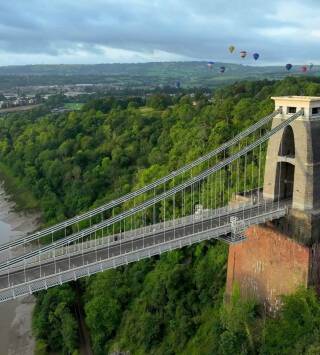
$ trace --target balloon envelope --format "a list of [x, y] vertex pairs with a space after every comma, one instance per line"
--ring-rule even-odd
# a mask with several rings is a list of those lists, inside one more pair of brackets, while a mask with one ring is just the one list
[[220, 69], [220, 73], [224, 73], [226, 69], [224, 66], [221, 66]]
[[309, 68], [311, 71], [313, 69], [314, 65], [313, 63], [310, 63]]
[[260, 57], [259, 53], [254, 53], [253, 56], [254, 60], [258, 60], [259, 56]]
[[234, 52], [235, 48], [235, 46], [231, 45], [229, 47], [229, 52], [232, 53]]
[[286, 64], [286, 68], [289, 72], [292, 68], [294, 66], [291, 64]]
[[179, 89], [181, 85], [180, 81], [176, 81], [175, 86], [178, 90]]
[[210, 61], [207, 63], [207, 66], [211, 69], [214, 64], [214, 62]]
[[306, 73], [308, 69], [306, 65], [305, 65], [301, 67], [301, 71], [305, 73], [305, 71]]
[[247, 52], [245, 51], [240, 51], [240, 56], [241, 58], [245, 58], [247, 56]]

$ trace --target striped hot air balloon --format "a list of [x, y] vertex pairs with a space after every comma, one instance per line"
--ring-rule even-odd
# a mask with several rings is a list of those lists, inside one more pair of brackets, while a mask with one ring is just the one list
[[240, 56], [241, 58], [245, 58], [247, 55], [247, 51], [240, 51]]
[[309, 68], [305, 65], [304, 65], [299, 69], [304, 73], [306, 73], [308, 69]]

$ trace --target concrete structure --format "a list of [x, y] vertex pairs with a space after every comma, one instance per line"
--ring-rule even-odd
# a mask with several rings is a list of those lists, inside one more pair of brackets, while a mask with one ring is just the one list
[[292, 236], [306, 244], [312, 245], [314, 241], [318, 241], [319, 236], [320, 214], [320, 106], [320, 97], [306, 97], [289, 96], [285, 97], [274, 97], [276, 108], [282, 107], [282, 113], [276, 116], [273, 120], [273, 127], [300, 109], [304, 109], [304, 116], [296, 120], [292, 124], [276, 134], [269, 140], [267, 153], [264, 183], [264, 197], [273, 199], [282, 198], [292, 198], [292, 206], [293, 208], [288, 216], [285, 227]]
[[263, 193], [264, 198], [274, 200], [292, 198], [292, 206], [287, 216], [274, 222], [263, 225], [251, 227], [246, 231], [248, 242], [241, 245], [230, 246], [229, 253], [227, 285], [227, 293], [231, 292], [234, 282], [238, 283], [243, 294], [254, 296], [271, 308], [277, 305], [279, 295], [293, 292], [298, 285], [316, 285], [319, 289], [320, 281], [320, 255], [319, 251], [320, 235], [320, 97], [287, 96], [274, 98], [276, 108], [282, 108], [282, 112], [274, 117], [272, 125], [276, 126], [301, 109], [305, 110], [304, 115], [293, 122], [283, 130], [272, 136], [268, 142]]
[[[280, 194], [281, 197], [293, 197], [293, 207], [303, 211], [320, 208], [320, 169], [320, 142], [319, 138], [320, 130], [320, 98], [298, 97], [274, 97], [276, 108], [282, 107], [282, 113], [275, 117], [273, 121], [273, 126], [277, 125], [288, 116], [302, 108], [304, 111], [304, 116], [295, 121], [283, 131], [279, 132], [270, 139], [268, 146], [264, 187], [264, 196], [268, 198], [275, 198]], [[280, 191], [278, 191], [279, 182], [280, 180]]]

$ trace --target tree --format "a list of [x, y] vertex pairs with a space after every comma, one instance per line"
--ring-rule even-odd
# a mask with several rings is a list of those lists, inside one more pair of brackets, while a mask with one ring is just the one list
[[61, 351], [65, 354], [70, 354], [78, 348], [78, 325], [75, 316], [72, 312], [76, 296], [70, 285], [63, 285], [63, 286], [50, 289], [46, 292], [41, 292], [37, 297], [37, 302], [33, 316], [33, 330], [38, 340], [37, 345], [37, 351], [40, 354], [44, 354], [48, 351]]
[[314, 290], [310, 289], [300, 288], [296, 293], [283, 297], [283, 305], [281, 311], [275, 319], [271, 318], [267, 320], [263, 336], [264, 342], [262, 346], [262, 354], [302, 354], [313, 353], [320, 345], [320, 303]]
[[[102, 96], [88, 102], [80, 111], [67, 114], [52, 114], [45, 108], [0, 118], [0, 163], [39, 200], [45, 224], [51, 224], [98, 206], [157, 179], [212, 150], [273, 110], [273, 103], [269, 96], [306, 93], [315, 94], [320, 90], [319, 78], [290, 78], [280, 81], [245, 81], [215, 90], [209, 103], [201, 91], [193, 96], [183, 92], [173, 98], [165, 93], [173, 89], [156, 90], [147, 99], [148, 108], [140, 106], [145, 102], [144, 96], [136, 100], [117, 92], [117, 97]], [[116, 347], [142, 354], [252, 353], [260, 351], [262, 341], [265, 352], [276, 352], [277, 346], [285, 352], [292, 348], [294, 352], [316, 353], [319, 345], [317, 328], [318, 302], [310, 296], [298, 297], [298, 301], [283, 301], [289, 307], [275, 319], [266, 320], [267, 328], [263, 330], [263, 319], [254, 302], [245, 302], [235, 296], [229, 304], [223, 304], [227, 248], [213, 241], [168, 254], [99, 275], [81, 283], [86, 320], [96, 354], [103, 354]], [[38, 295], [34, 318], [34, 330], [40, 351], [72, 352], [77, 339], [74, 306], [78, 301], [72, 286], [53, 290]], [[148, 221], [182, 215], [182, 199], [177, 195], [175, 205], [168, 199], [146, 215]], [[196, 199], [200, 197], [210, 208], [227, 202], [218, 197], [207, 203], [203, 193], [217, 190], [219, 181], [213, 180], [194, 193]], [[226, 186], [231, 173], [235, 176], [237, 170], [223, 169], [220, 184]], [[194, 207], [191, 196], [187, 191], [183, 208], [190, 214]], [[256, 154], [248, 169], [257, 175], [258, 167]], [[290, 323], [296, 327], [299, 337], [291, 336], [286, 340], [287, 332], [295, 332]], [[192, 171], [193, 176], [208, 167], [204, 164]], [[152, 192], [134, 200], [138, 204], [142, 199], [152, 197]], [[141, 221], [141, 216], [129, 222], [137, 226]], [[293, 308], [302, 308], [302, 314], [296, 316]], [[91, 222], [97, 222], [109, 215], [98, 216]], [[164, 187], [168, 188], [178, 183], [177, 179]], [[90, 224], [88, 220], [79, 227], [84, 228]], [[133, 202], [122, 206], [129, 209]], [[248, 176], [247, 187], [252, 183]]]

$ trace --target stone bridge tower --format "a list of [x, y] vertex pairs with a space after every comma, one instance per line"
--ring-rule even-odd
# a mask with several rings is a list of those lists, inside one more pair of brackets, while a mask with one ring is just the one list
[[230, 246], [229, 250], [227, 284], [227, 294], [230, 294], [234, 283], [238, 284], [243, 295], [254, 297], [265, 303], [266, 307], [276, 307], [280, 295], [292, 292], [300, 285], [315, 285], [320, 291], [320, 97], [287, 96], [285, 97], [273, 97], [276, 109], [282, 107], [282, 112], [273, 119], [273, 126], [277, 125], [300, 109], [304, 109], [304, 115], [295, 120], [292, 124], [270, 138], [267, 151], [263, 194], [264, 198], [273, 200], [284, 199], [292, 199], [292, 205], [286, 217], [273, 223], [250, 227], [246, 233], [248, 238], [246, 242], [236, 245]]

